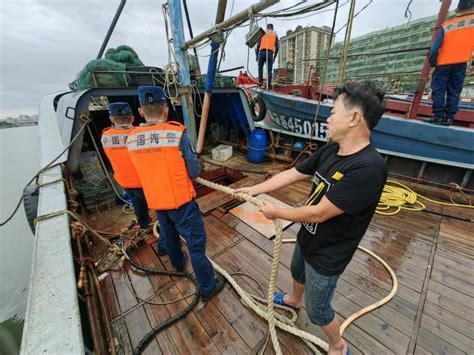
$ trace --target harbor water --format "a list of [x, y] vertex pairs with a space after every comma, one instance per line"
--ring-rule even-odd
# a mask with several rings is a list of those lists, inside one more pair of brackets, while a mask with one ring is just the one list
[[[26, 307], [32, 257], [33, 243], [34, 238], [26, 219], [23, 206], [21, 206], [17, 213], [11, 221], [0, 229], [0, 354], [13, 354], [18, 353]], [[0, 129], [0, 221], [5, 220], [11, 213], [21, 195], [24, 186], [38, 170], [39, 148], [38, 127], [34, 126]]]

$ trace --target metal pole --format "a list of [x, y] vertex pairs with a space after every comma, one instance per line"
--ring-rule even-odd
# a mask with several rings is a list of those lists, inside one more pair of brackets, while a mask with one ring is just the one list
[[[211, 101], [212, 90], [214, 83], [217, 65], [217, 62], [219, 50], [219, 44], [213, 42], [211, 45], [211, 55], [209, 59], [205, 87], [205, 91], [204, 100], [203, 104], [197, 143], [196, 147], [196, 151], [199, 155], [202, 151], [204, 143], [204, 138], [207, 126], [207, 122], [210, 109]], [[224, 20], [227, 0], [219, 0], [215, 23], [216, 25], [220, 23]]]
[[[197, 44], [203, 40], [207, 38], [208, 35], [217, 29], [226, 29], [241, 22], [246, 20], [250, 16], [248, 15], [253, 15], [279, 2], [281, 0], [262, 0], [256, 4], [251, 6], [247, 9], [224, 21], [220, 23], [214, 27], [204, 32], [190, 40], [185, 43], [186, 48], [190, 47]], [[333, 0], [327, 0], [323, 2], [328, 2]]]
[[[186, 0], [183, 0], [183, 4], [187, 22], [189, 32], [191, 39], [195, 37], [194, 36], [191, 23]], [[193, 48], [193, 51], [196, 58], [197, 66], [200, 73], [200, 66], [198, 57], [197, 50], [194, 46]]]
[[[429, 51], [426, 55], [424, 64], [421, 73], [419, 82], [409, 111], [408, 118], [412, 119], [416, 119], [419, 107], [424, 90], [429, 77], [430, 70], [429, 55]], [[431, 40], [431, 44], [432, 44], [437, 35], [442, 24], [446, 19], [452, 0], [443, 0], [435, 26]]]
[[171, 20], [171, 27], [173, 40], [173, 44], [176, 60], [179, 67], [182, 78], [182, 87], [185, 92], [181, 95], [182, 103], [182, 108], [183, 120], [187, 129], [189, 137], [194, 144], [196, 143], [196, 125], [194, 115], [194, 110], [190, 87], [191, 85], [188, 60], [187, 59], [187, 53], [185, 47], [184, 27], [183, 24], [181, 2], [180, 0], [169, 0], [169, 9]]
[[126, 1], [127, 0], [121, 0], [121, 2], [117, 10], [104, 40], [97, 56], [97, 60], [101, 58], [104, 52], [106, 47], [115, 27], [118, 20], [125, 5]]
[[347, 60], [347, 55], [349, 46], [352, 27], [354, 15], [356, 0], [351, 0], [351, 5], [348, 17], [348, 21], [345, 34], [344, 45], [341, 54], [341, 60], [336, 84], [339, 85], [344, 81], [345, 71]]

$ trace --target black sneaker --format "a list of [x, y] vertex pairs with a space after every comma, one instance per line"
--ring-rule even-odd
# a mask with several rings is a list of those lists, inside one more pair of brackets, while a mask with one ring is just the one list
[[167, 251], [165, 249], [161, 248], [159, 248], [158, 246], [157, 251], [158, 256], [165, 256], [167, 255]]
[[434, 124], [439, 125], [447, 125], [446, 123], [447, 119], [444, 117], [426, 117], [421, 119], [423, 120], [422, 121], [426, 123]]
[[453, 124], [454, 118], [450, 117], [452, 118], [449, 117], [445, 119], [447, 120], [441, 125], [448, 126], [449, 126]]
[[206, 302], [214, 296], [218, 294], [223, 288], [225, 284], [225, 280], [226, 281], [223, 275], [220, 274], [219, 273], [215, 279], [215, 281], [216, 285], [214, 289], [209, 295], [205, 296], [201, 295], [201, 300], [204, 302]]

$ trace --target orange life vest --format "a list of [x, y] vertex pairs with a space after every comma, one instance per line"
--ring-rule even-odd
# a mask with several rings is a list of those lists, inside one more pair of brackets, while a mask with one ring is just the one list
[[103, 132], [101, 140], [105, 153], [111, 163], [114, 173], [114, 178], [121, 187], [126, 188], [138, 188], [142, 186], [136, 170], [129, 156], [126, 143], [129, 132], [133, 129], [133, 127], [129, 129], [106, 128]]
[[267, 32], [261, 39], [259, 50], [269, 50], [273, 52], [275, 52], [276, 44], [276, 39], [277, 37], [275, 32]]
[[473, 49], [474, 51], [474, 14], [470, 14], [463, 16], [455, 17], [443, 23], [442, 26], [444, 30], [444, 39], [439, 51], [436, 64], [439, 66], [444, 65], [466, 63], [471, 60]]
[[139, 175], [147, 202], [150, 208], [156, 210], [167, 210], [176, 209], [192, 200], [196, 195], [196, 193], [186, 167], [185, 161], [181, 154], [179, 146], [185, 127], [178, 122], [170, 121], [168, 122], [156, 125], [136, 127], [130, 133], [127, 142], [127, 147], [131, 158], [136, 168]]

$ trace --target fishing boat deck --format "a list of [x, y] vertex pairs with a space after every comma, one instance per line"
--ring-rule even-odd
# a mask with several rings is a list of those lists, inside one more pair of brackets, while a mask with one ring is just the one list
[[[399, 282], [398, 292], [388, 304], [358, 319], [347, 328], [344, 335], [354, 354], [367, 353], [380, 354], [433, 353], [466, 354], [474, 350], [474, 307], [473, 296], [474, 242], [471, 223], [424, 212], [402, 212], [394, 216], [375, 216], [361, 244], [385, 259], [395, 272]], [[145, 350], [145, 354], [226, 353], [256, 353], [266, 339], [267, 323], [242, 304], [236, 292], [227, 284], [221, 293], [206, 303], [199, 302], [190, 314], [157, 335]], [[131, 291], [129, 285], [141, 298], [161, 302], [171, 301], [193, 292], [192, 284], [181, 278], [142, 274], [125, 264], [126, 275], [120, 269], [108, 271], [101, 280], [103, 291], [110, 309], [114, 332], [124, 352], [129, 353], [152, 327], [172, 316], [187, 305], [191, 298], [167, 305], [152, 305], [141, 302]], [[241, 203], [219, 192], [212, 192], [198, 199], [208, 236], [207, 255], [230, 273], [246, 273], [256, 280], [266, 292], [272, 258], [273, 242], [230, 213], [230, 209]], [[390, 276], [378, 262], [359, 250], [338, 282], [332, 305], [342, 319], [385, 296], [391, 289]], [[118, 206], [91, 216], [90, 221], [98, 230], [119, 231], [133, 217], [122, 213]], [[159, 257], [156, 252], [156, 243], [148, 243], [133, 254], [134, 259], [145, 266], [173, 271], [167, 256]], [[303, 204], [311, 184], [301, 182], [269, 195], [293, 206]], [[277, 289], [288, 291], [291, 286], [290, 266], [293, 244], [283, 244]], [[293, 354], [310, 353], [310, 349], [300, 340], [291, 335], [278, 331], [283, 352]], [[448, 207], [427, 203], [428, 209], [458, 216], [474, 217], [473, 210]], [[299, 312], [298, 327], [325, 339], [319, 327], [312, 325], [303, 309]], [[235, 279], [247, 290], [254, 294], [264, 296], [254, 281], [238, 274]], [[295, 238], [300, 225], [295, 222], [284, 231], [284, 238]], [[264, 178], [249, 176], [230, 186], [252, 185]], [[268, 344], [266, 354], [273, 353], [272, 344]]]

